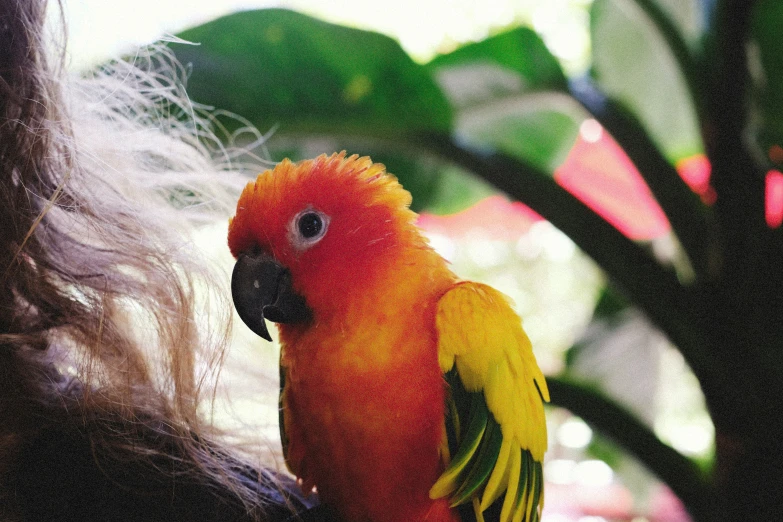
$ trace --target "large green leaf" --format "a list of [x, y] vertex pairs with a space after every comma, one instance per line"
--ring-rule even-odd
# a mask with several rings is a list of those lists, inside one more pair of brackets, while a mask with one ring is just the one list
[[[751, 24], [751, 36], [753, 43], [749, 59], [751, 71], [753, 75], [757, 114], [754, 123], [757, 142], [765, 154], [776, 144], [779, 148], [783, 145], [783, 3], [778, 0], [760, 0], [755, 7]], [[779, 164], [783, 164], [780, 151], [770, 154]]]
[[[558, 61], [549, 51], [540, 37], [531, 28], [519, 27], [491, 37], [482, 41], [465, 45], [448, 54], [437, 56], [428, 64], [428, 68], [441, 77], [441, 82], [449, 90], [459, 95], [465, 95], [465, 90], [476, 85], [466, 85], [458, 82], [451, 90], [449, 85], [450, 75], [458, 81], [459, 71], [463, 71], [469, 75], [473, 70], [491, 74], [493, 70], [498, 74], [504, 70], [514, 72], [519, 82], [499, 81], [497, 85], [502, 91], [515, 90], [565, 89], [566, 79]], [[483, 80], [492, 80], [484, 75]]]
[[702, 37], [705, 27], [706, 17], [704, 0], [644, 0], [657, 4], [664, 13], [667, 14], [686, 41], [694, 44]]
[[545, 172], [551, 172], [564, 161], [574, 142], [579, 128], [579, 112], [569, 113], [547, 105], [545, 97], [534, 97], [542, 101], [541, 105], [525, 110], [520, 105], [511, 103], [495, 107], [486, 107], [482, 112], [477, 109], [460, 113], [457, 122], [457, 128], [461, 135], [467, 136], [473, 144], [483, 147], [490, 147], [525, 160], [537, 168]]
[[267, 9], [235, 13], [183, 32], [179, 37], [200, 44], [196, 46], [176, 46], [175, 52], [179, 60], [193, 68], [188, 87], [189, 93], [195, 101], [237, 113], [263, 130], [278, 124], [280, 132], [320, 132], [382, 137], [419, 132], [449, 132], [451, 124], [451, 113], [448, 103], [423, 66], [414, 63], [394, 40], [381, 34], [334, 25], [289, 10]]
[[[696, 116], [682, 73], [664, 39], [651, 20], [636, 3], [629, 0], [594, 0], [591, 13], [591, 31], [593, 46], [593, 74], [604, 91], [619, 101], [636, 114], [666, 157], [672, 161], [701, 152], [703, 148]], [[691, 2], [666, 2], [667, 13], [675, 19], [692, 15]]]
[[454, 131], [464, 140], [474, 146], [498, 150], [527, 162], [544, 172], [552, 172], [564, 159], [574, 140], [583, 114], [561, 94], [567, 89], [567, 80], [558, 62], [535, 32], [528, 28], [516, 28], [481, 41], [466, 45], [448, 54], [436, 57], [428, 66], [457, 111]]

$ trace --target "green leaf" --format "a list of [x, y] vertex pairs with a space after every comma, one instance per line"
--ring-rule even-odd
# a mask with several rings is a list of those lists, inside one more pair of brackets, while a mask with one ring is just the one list
[[448, 54], [437, 57], [427, 65], [457, 111], [455, 131], [464, 140], [474, 146], [502, 151], [532, 164], [546, 172], [550, 172], [564, 160], [573, 143], [583, 114], [566, 101], [562, 93], [567, 90], [567, 80], [557, 60], [549, 51], [539, 36], [529, 28], [520, 27], [491, 37], [483, 41], [466, 45]]
[[[593, 46], [593, 74], [604, 91], [634, 112], [671, 163], [678, 159], [702, 152], [703, 148], [694, 107], [683, 76], [669, 47], [650, 19], [637, 4], [626, 0], [594, 0], [591, 11], [591, 31]], [[670, 9], [675, 9], [673, 3], [666, 3]]]
[[[751, 22], [751, 37], [753, 44], [750, 48], [749, 61], [754, 87], [753, 92], [756, 104], [756, 117], [750, 122], [755, 126], [754, 131], [757, 142], [763, 153], [767, 154], [773, 146], [783, 147], [783, 32], [783, 4], [778, 0], [760, 0], [755, 7]], [[774, 153], [773, 157], [779, 165], [783, 163], [780, 157], [782, 153]]]
[[706, 18], [704, 0], [634, 0], [641, 5], [648, 3], [657, 6], [662, 12], [668, 16], [685, 41], [692, 43], [696, 43], [703, 35], [705, 28], [705, 22]]
[[581, 113], [576, 111], [566, 112], [562, 109], [548, 108], [547, 94], [528, 96], [532, 99], [521, 104], [507, 103], [493, 107], [465, 111], [459, 115], [457, 122], [457, 131], [475, 146], [494, 149], [522, 159], [539, 169], [551, 173], [565, 160], [572, 147], [578, 133]]
[[239, 114], [263, 130], [279, 124], [279, 132], [317, 132], [387, 137], [420, 132], [448, 132], [451, 127], [451, 111], [446, 100], [423, 66], [417, 64], [390, 38], [377, 33], [339, 26], [288, 10], [268, 9], [235, 13], [182, 32], [179, 37], [200, 45], [174, 47], [177, 58], [193, 69], [188, 84], [189, 94], [195, 101]]
[[440, 164], [441, 176], [437, 189], [425, 206], [426, 211], [436, 214], [451, 214], [465, 209], [488, 197], [498, 193], [498, 189], [484, 180], [471, 173], [448, 164]]
[[[564, 74], [556, 58], [551, 54], [538, 34], [526, 27], [519, 27], [475, 43], [467, 44], [448, 54], [437, 56], [426, 66], [436, 75], [449, 92], [449, 82], [460, 84], [459, 80], [473, 76], [477, 79], [492, 80], [492, 72], [497, 76], [495, 86], [501, 92], [511, 90], [515, 91], [540, 89], [564, 90], [567, 82]], [[463, 97], [466, 89], [455, 85], [458, 98], [452, 97], [452, 102]], [[517, 80], [506, 78], [504, 82], [503, 72], [513, 72]], [[492, 83], [483, 84], [491, 87]]]

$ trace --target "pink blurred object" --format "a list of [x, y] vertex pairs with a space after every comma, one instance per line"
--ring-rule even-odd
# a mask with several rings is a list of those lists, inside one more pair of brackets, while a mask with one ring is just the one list
[[684, 506], [678, 497], [665, 485], [661, 484], [655, 493], [652, 498], [650, 509], [650, 518], [657, 522], [692, 522]]
[[779, 228], [783, 222], [783, 173], [776, 170], [771, 170], [767, 172], [766, 179], [765, 208], [765, 216], [767, 225], [771, 228]]
[[586, 517], [600, 517], [608, 521], [619, 522], [632, 521], [640, 517], [651, 522], [692, 522], [680, 500], [665, 486], [661, 484], [653, 490], [647, 512], [639, 512], [630, 491], [620, 483], [614, 483], [607, 486], [586, 486], [578, 484], [563, 485], [547, 482], [545, 490], [546, 496], [542, 520], [556, 520], [560, 522], [580, 522]]
[[[554, 172], [555, 181], [596, 212], [631, 240], [648, 241], [669, 233], [670, 223], [641, 175], [625, 153], [608, 133], [594, 120], [586, 120], [573, 147], [562, 165]], [[463, 211], [447, 216], [440, 216], [424, 213], [419, 217], [419, 225], [428, 231], [452, 237], [461, 237], [478, 230], [488, 238], [502, 240], [517, 240], [535, 222], [543, 218], [523, 203], [511, 202], [501, 196], [492, 196]], [[676, 169], [685, 182], [707, 204], [715, 203], [716, 195], [710, 184], [711, 166], [705, 155], [697, 154], [677, 162]], [[783, 217], [783, 192], [780, 198], [781, 213]]]
[[692, 190], [701, 197], [704, 203], [710, 205], [714, 204], [717, 198], [715, 191], [710, 185], [711, 169], [711, 165], [705, 154], [698, 154], [679, 160], [675, 166], [679, 174]]
[[[575, 484], [566, 485], [547, 483], [545, 490], [546, 499], [545, 504], [545, 513], [573, 516], [575, 521], [582, 516], [600, 516], [610, 520], [625, 520], [633, 514], [633, 498], [629, 491], [621, 485], [615, 484], [604, 486], [587, 486]], [[546, 515], [542, 518], [546, 520]]]
[[638, 171], [624, 152], [608, 133], [599, 128], [590, 131], [589, 139], [585, 138], [585, 132], [581, 132], [565, 161], [555, 172], [555, 180], [629, 238], [636, 240], [649, 240], [666, 234], [670, 229], [669, 222]]

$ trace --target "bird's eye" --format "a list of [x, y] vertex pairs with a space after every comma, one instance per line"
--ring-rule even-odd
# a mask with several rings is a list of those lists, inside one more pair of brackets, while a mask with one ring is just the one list
[[300, 250], [305, 250], [320, 241], [324, 236], [327, 230], [329, 222], [329, 216], [317, 210], [311, 209], [306, 209], [296, 215], [290, 225], [289, 232], [289, 237], [293, 246]]
[[299, 233], [304, 239], [311, 239], [319, 235], [323, 228], [323, 222], [320, 216], [314, 212], [308, 212], [299, 217], [297, 225]]

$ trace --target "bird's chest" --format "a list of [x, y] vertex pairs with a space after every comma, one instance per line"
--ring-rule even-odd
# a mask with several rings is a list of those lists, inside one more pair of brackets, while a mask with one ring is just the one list
[[403, 327], [384, 324], [386, 318], [382, 315], [371, 323], [333, 329], [331, 334], [326, 335], [323, 329], [315, 335], [301, 337], [293, 347], [284, 344], [282, 361], [287, 370], [293, 407], [309, 417], [302, 422], [316, 423], [323, 428], [348, 431], [391, 434], [390, 428], [412, 416], [422, 419], [441, 409], [431, 407], [430, 401], [442, 398], [443, 384], [437, 362], [436, 341], [432, 333], [414, 323]]
[[[428, 490], [440, 472], [439, 445], [442, 438], [445, 388], [437, 361], [436, 342], [432, 334], [414, 326], [410, 329], [378, 328], [357, 332], [346, 330], [337, 335], [298, 340], [300, 344], [284, 347], [283, 363], [287, 367], [286, 396], [286, 415], [292, 415], [305, 451], [307, 466], [313, 473], [317, 485], [324, 494], [340, 497], [340, 490], [350, 490], [355, 497], [358, 490], [367, 489], [366, 498], [374, 498], [380, 502], [377, 491], [389, 491], [389, 498], [418, 498], [417, 502], [425, 502]], [[307, 349], [311, 357], [299, 357]], [[318, 346], [309, 346], [308, 342], [318, 342]]]

